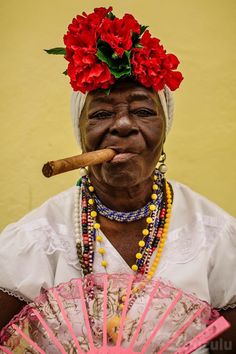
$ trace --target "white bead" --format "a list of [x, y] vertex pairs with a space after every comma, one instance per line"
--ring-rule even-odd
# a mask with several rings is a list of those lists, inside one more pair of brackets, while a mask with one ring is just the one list
[[76, 238], [76, 243], [79, 243], [80, 241], [80, 239], [78, 238]]
[[88, 174], [88, 172], [85, 168], [81, 168], [79, 172], [80, 172], [80, 176], [83, 176]]
[[80, 222], [79, 221], [79, 216], [76, 214], [74, 217], [75, 224], [76, 223]]
[[168, 169], [168, 168], [165, 164], [161, 164], [158, 169], [160, 169], [158, 170], [162, 173], [166, 173]]

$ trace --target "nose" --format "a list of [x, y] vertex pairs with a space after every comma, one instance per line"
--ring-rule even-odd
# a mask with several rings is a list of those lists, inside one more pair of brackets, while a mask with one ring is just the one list
[[128, 112], [123, 112], [125, 113], [119, 114], [115, 117], [113, 122], [111, 126], [110, 127], [110, 134], [114, 136], [118, 136], [125, 137], [132, 135], [137, 135], [139, 131], [134, 119], [133, 119], [129, 116]]

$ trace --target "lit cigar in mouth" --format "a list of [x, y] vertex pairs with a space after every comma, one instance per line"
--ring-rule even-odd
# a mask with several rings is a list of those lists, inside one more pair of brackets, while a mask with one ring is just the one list
[[42, 168], [42, 172], [45, 177], [49, 177], [76, 169], [84, 167], [91, 165], [94, 165], [109, 161], [117, 154], [113, 149], [107, 148], [108, 149], [103, 149], [90, 152], [54, 161], [47, 162]]

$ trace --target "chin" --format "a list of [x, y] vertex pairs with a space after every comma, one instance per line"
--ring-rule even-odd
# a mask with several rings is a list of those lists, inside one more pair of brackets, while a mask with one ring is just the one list
[[118, 187], [124, 187], [126, 188], [134, 186], [140, 183], [148, 177], [148, 171], [144, 170], [143, 167], [138, 164], [126, 162], [127, 163], [118, 163], [114, 164], [108, 163], [103, 164], [101, 168], [101, 177], [103, 181], [107, 184], [117, 188]]

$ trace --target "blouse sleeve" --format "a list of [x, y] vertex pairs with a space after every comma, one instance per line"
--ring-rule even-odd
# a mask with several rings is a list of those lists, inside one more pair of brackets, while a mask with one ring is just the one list
[[224, 308], [222, 309], [232, 308], [236, 307], [236, 219], [231, 218], [226, 224], [220, 235], [216, 239], [210, 254], [209, 281], [209, 288], [211, 299], [212, 305], [216, 308]]
[[30, 222], [22, 225], [17, 223], [8, 226], [3, 232], [0, 237], [0, 290], [24, 300], [29, 301], [35, 298], [39, 293], [41, 288], [53, 287], [54, 274], [55, 272], [54, 265], [56, 262], [57, 253], [55, 252], [48, 256], [42, 246], [41, 240], [47, 237], [48, 233], [52, 233], [54, 231], [41, 220], [37, 220], [37, 224]]

